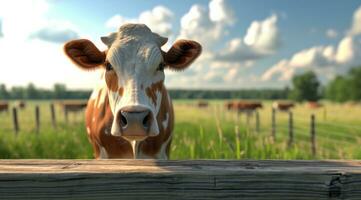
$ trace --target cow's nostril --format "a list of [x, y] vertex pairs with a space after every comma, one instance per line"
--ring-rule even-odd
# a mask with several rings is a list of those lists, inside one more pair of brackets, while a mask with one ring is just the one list
[[150, 113], [149, 113], [144, 117], [143, 122], [143, 126], [146, 130], [147, 129], [150, 127], [151, 116], [150, 118]]
[[121, 114], [121, 126], [124, 128], [127, 124], [127, 120], [123, 114]]

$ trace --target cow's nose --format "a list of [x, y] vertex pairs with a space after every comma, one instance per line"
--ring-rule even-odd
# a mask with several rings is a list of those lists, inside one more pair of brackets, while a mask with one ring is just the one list
[[129, 140], [142, 140], [146, 138], [149, 134], [149, 132], [151, 124], [151, 114], [149, 110], [137, 111], [125, 110], [121, 110], [118, 114], [118, 122], [121, 129], [122, 134], [121, 135], [125, 138]]

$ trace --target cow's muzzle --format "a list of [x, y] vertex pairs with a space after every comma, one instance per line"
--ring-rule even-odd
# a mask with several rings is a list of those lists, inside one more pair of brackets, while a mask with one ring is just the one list
[[117, 121], [118, 124], [120, 128], [121, 136], [130, 141], [139, 141], [143, 140], [150, 135], [150, 130], [153, 118], [151, 114], [151, 111], [146, 109], [144, 110], [123, 109], [118, 112]]

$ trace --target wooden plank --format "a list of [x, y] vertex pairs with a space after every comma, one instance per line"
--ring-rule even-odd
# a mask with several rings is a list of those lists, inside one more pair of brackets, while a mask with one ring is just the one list
[[59, 198], [72, 199], [186, 199], [213, 199], [217, 198], [232, 199], [361, 199], [361, 161], [290, 161], [268, 160], [260, 161], [244, 160], [240, 161], [230, 160], [203, 160], [181, 161], [141, 160], [0, 160], [0, 199], [55, 199]]

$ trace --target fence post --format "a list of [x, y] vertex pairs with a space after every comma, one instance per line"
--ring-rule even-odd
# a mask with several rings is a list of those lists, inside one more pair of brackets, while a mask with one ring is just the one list
[[293, 115], [292, 111], [289, 111], [289, 131], [288, 129], [289, 133], [289, 136], [288, 147], [291, 147], [293, 144], [294, 137], [293, 134]]
[[65, 116], [65, 121], [68, 125], [68, 108], [67, 110], [66, 106], [63, 107]]
[[235, 131], [236, 147], [236, 157], [237, 159], [241, 159], [241, 152], [240, 143], [240, 139], [239, 126], [237, 122], [235, 125]]
[[19, 131], [20, 130], [18, 121], [17, 108], [15, 107], [14, 106], [12, 110], [13, 114], [13, 122], [15, 135], [17, 135]]
[[256, 128], [256, 132], [259, 133], [260, 131], [260, 122], [259, 113], [256, 109], [255, 114], [255, 118]]
[[312, 155], [315, 156], [316, 154], [316, 140], [315, 136], [316, 138], [315, 125], [315, 115], [313, 114], [311, 114], [310, 132], [311, 136], [311, 147]]
[[36, 133], [39, 133], [40, 127], [40, 110], [38, 105], [36, 105], [35, 110], [35, 117], [36, 129]]
[[50, 106], [51, 116], [52, 124], [53, 128], [56, 128], [56, 121], [55, 108], [53, 103], [51, 103]]
[[246, 123], [247, 129], [249, 129], [250, 123], [250, 119], [251, 111], [245, 111], [246, 119]]
[[276, 112], [275, 108], [272, 108], [272, 118], [271, 116], [272, 120], [272, 138], [274, 142], [276, 139]]

